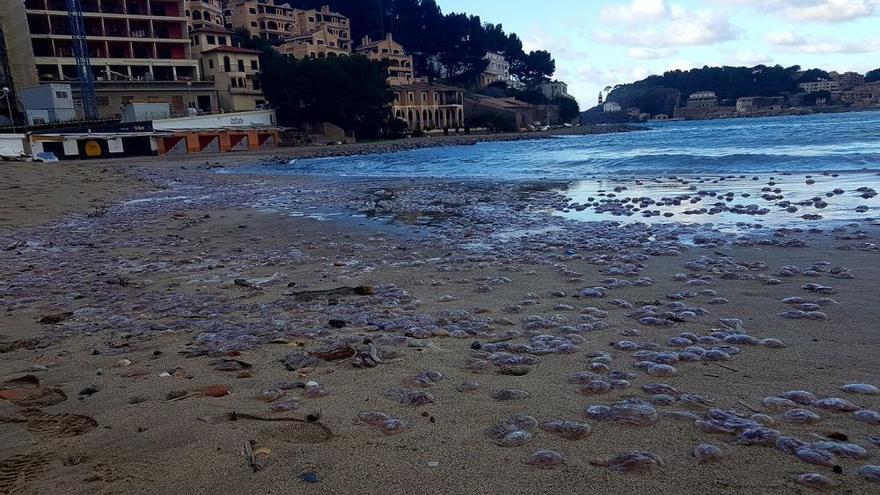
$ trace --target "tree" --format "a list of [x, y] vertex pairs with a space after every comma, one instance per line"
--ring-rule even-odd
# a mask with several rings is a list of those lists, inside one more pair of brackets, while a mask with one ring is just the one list
[[580, 114], [580, 109], [578, 103], [574, 98], [566, 97], [559, 97], [554, 103], [558, 105], [559, 109], [559, 114], [561, 122], [570, 122], [577, 118]]
[[798, 79], [798, 83], [815, 82], [821, 80], [829, 80], [830, 76], [828, 72], [820, 69], [810, 69], [804, 72]]
[[542, 82], [548, 80], [555, 72], [555, 61], [550, 53], [546, 51], [532, 51], [521, 59], [511, 61], [511, 74], [529, 87], [533, 87]]
[[389, 108], [394, 96], [387, 83], [387, 65], [381, 62], [371, 61], [360, 55], [335, 57], [297, 61], [287, 57], [277, 56], [264, 66], [260, 78], [264, 93], [269, 102], [276, 110], [280, 123], [293, 126], [317, 122], [330, 122], [360, 137], [375, 137], [384, 132], [389, 126], [390, 113]]
[[880, 81], [880, 68], [876, 69], [868, 72], [867, 73], [865, 77], [865, 83]]

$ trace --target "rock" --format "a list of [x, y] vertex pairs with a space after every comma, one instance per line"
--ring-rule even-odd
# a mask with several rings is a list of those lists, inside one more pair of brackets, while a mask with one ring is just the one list
[[205, 396], [218, 398], [226, 396], [230, 394], [230, 391], [227, 385], [217, 384], [219, 385], [212, 385], [204, 389], [203, 393]]
[[54, 314], [46, 315], [40, 318], [38, 322], [42, 324], [57, 324], [62, 322], [72, 317], [74, 312], [63, 312]]
[[133, 363], [129, 360], [124, 358], [119, 360], [114, 364], [114, 367], [118, 368], [123, 367], [127, 367], [131, 365]]

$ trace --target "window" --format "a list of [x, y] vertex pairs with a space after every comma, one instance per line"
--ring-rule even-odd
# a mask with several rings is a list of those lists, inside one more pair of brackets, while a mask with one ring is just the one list
[[224, 45], [224, 46], [228, 44], [226, 35], [221, 37], [218, 37], [219, 43], [220, 45]]
[[250, 23], [251, 27], [258, 27], [258, 23], [254, 21], [251, 21]]
[[254, 70], [259, 70], [258, 61], [256, 60], [252, 60], [250, 63], [251, 69]]
[[[97, 96], [96, 99], [96, 105], [99, 106], [104, 107], [109, 106], [109, 97], [105, 96]], [[132, 98], [134, 97], [128, 97], [129, 101], [134, 99]]]
[[55, 91], [55, 97], [58, 99], [67, 99], [70, 97], [69, 96], [68, 92], [64, 91]]
[[426, 93], [422, 93], [422, 103], [427, 102], [427, 95]]
[[242, 60], [238, 60], [238, 68], [239, 72], [245, 72], [245, 62]]
[[210, 69], [214, 69], [215, 65], [213, 60], [208, 60], [208, 66]]
[[410, 92], [408, 94], [408, 101], [410, 102], [414, 102], [414, 93]]
[[216, 44], [216, 40], [215, 36], [211, 35], [206, 36], [207, 44], [212, 45]]
[[254, 15], [258, 12], [255, 11], [257, 10], [253, 8], [249, 8], [249, 13], [253, 15]]

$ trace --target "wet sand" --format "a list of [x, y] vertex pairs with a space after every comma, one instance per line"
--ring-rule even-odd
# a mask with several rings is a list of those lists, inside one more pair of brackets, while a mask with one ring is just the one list
[[[552, 214], [567, 203], [555, 184], [446, 183], [442, 181], [349, 181], [221, 175], [201, 164], [148, 160], [142, 162], [6, 167], [4, 180], [23, 186], [5, 190], [0, 237], [0, 381], [32, 375], [40, 381], [1, 386], [13, 400], [0, 400], [0, 493], [357, 493], [378, 490], [388, 493], [809, 493], [793, 476], [819, 472], [839, 484], [841, 493], [873, 493], [878, 486], [859, 477], [860, 466], [879, 464], [878, 426], [855, 421], [853, 414], [805, 406], [822, 417], [815, 425], [791, 424], [761, 402], [791, 389], [845, 399], [868, 411], [880, 409], [880, 395], [851, 395], [836, 388], [847, 383], [879, 383], [876, 280], [880, 279], [875, 222], [864, 217], [858, 225], [831, 231], [780, 231], [757, 242], [725, 235], [700, 247], [683, 241], [705, 233], [699, 226], [579, 224]], [[811, 442], [836, 431], [867, 450], [868, 459], [834, 458], [833, 467], [811, 465], [771, 447], [740, 444], [735, 434], [711, 434], [663, 413], [686, 410], [703, 417], [710, 407], [656, 406], [660, 419], [649, 427], [587, 418], [586, 406], [649, 398], [640, 386], [660, 382], [707, 399], [720, 410], [772, 415], [776, 431]], [[728, 361], [675, 362], [676, 376], [656, 378], [633, 366], [640, 359], [617, 347], [625, 340], [678, 352], [667, 340], [688, 331], [702, 337], [721, 327], [721, 318], [738, 318], [750, 336], [781, 339], [785, 348], [741, 344]], [[536, 429], [526, 445], [501, 448], [484, 432], [504, 419], [518, 414], [588, 423], [593, 434], [573, 442]], [[487, 348], [530, 343], [536, 335], [552, 335], [577, 347], [570, 353], [511, 352], [512, 356], [537, 356], [524, 377], [500, 373]], [[612, 370], [636, 373], [628, 387], [589, 397], [566, 378], [589, 368], [591, 352], [608, 351]], [[663, 458], [663, 466], [650, 473], [617, 473], [590, 463], [629, 451], [649, 451]], [[309, 352], [346, 345], [359, 352], [372, 345], [382, 357], [374, 368], [354, 368], [352, 359], [303, 361]], [[777, 316], [794, 308], [779, 301], [795, 296], [813, 300], [829, 296], [840, 303], [821, 307], [825, 320], [795, 320]], [[364, 411], [380, 411], [405, 421], [403, 432], [388, 436], [357, 418]], [[434, 404], [407, 407], [385, 397], [392, 387], [425, 391]], [[568, 461], [555, 469], [539, 469], [525, 463], [540, 448], [562, 452]], [[717, 445], [725, 454], [721, 462], [699, 465], [690, 452], [702, 442]], [[368, 285], [375, 294], [304, 297], [297, 292]], [[658, 305], [663, 326], [645, 325], [631, 315], [643, 305]], [[426, 370], [441, 372], [444, 378], [432, 387], [416, 387], [409, 379]], [[491, 395], [506, 388], [528, 391], [528, 398], [498, 402]], [[325, 386], [329, 395], [310, 399], [301, 385], [310, 380]], [[232, 392], [223, 398], [193, 394], [218, 383]], [[217, 359], [238, 360], [252, 367], [219, 372]], [[588, 287], [607, 287], [605, 298], [571, 297]], [[108, 211], [95, 216], [89, 196], [108, 198]], [[834, 295], [815, 294], [801, 287], [811, 283], [835, 287]], [[297, 409], [278, 414], [271, 405], [296, 398]], [[38, 322], [43, 316], [74, 313], [56, 324]], [[663, 316], [677, 299], [691, 310]], [[318, 417], [319, 425], [276, 419]], [[479, 383], [477, 390], [459, 392], [462, 382]], [[253, 453], [261, 470], [254, 471], [246, 453]], [[249, 160], [235, 155], [225, 166]], [[83, 181], [99, 173], [103, 181]]]

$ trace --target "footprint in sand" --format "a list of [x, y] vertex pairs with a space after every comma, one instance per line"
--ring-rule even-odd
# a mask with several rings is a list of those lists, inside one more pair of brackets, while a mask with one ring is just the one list
[[36, 452], [35, 453], [23, 454], [13, 456], [0, 460], [0, 493], [14, 493], [36, 479], [40, 475], [49, 469], [55, 458], [52, 454]]
[[23, 424], [28, 431], [36, 435], [55, 438], [68, 438], [82, 435], [96, 428], [98, 424], [93, 418], [87, 416], [71, 414], [49, 414], [37, 409], [30, 409], [22, 412], [20, 416], [0, 416], [0, 424]]

